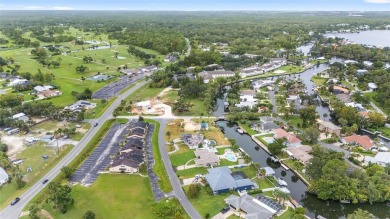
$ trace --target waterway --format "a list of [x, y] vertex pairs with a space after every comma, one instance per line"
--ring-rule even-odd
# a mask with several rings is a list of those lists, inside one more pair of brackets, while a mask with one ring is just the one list
[[348, 39], [349, 41], [354, 42], [360, 44], [373, 46], [382, 47], [390, 47], [390, 30], [374, 30], [370, 31], [362, 31], [358, 33], [331, 33], [323, 35], [325, 36], [335, 36], [335, 37]]
[[290, 190], [292, 198], [298, 201], [307, 211], [307, 215], [314, 219], [319, 215], [323, 216], [329, 219], [340, 218], [344, 218], [349, 214], [353, 213], [356, 209], [360, 208], [370, 212], [379, 218], [389, 218], [390, 214], [390, 208], [383, 203], [371, 204], [361, 204], [357, 205], [349, 204], [342, 204], [336, 201], [324, 201], [319, 199], [315, 196], [306, 192], [307, 186], [290, 170], [287, 171], [281, 166], [271, 162], [269, 154], [261, 148], [258, 151], [254, 148], [258, 145], [253, 141], [249, 135], [236, 133], [237, 126], [226, 121], [218, 121], [217, 125], [224, 127], [226, 137], [235, 139], [242, 149], [251, 157], [254, 162], [258, 162], [262, 167], [269, 166], [275, 170], [275, 176], [278, 178], [283, 178], [288, 184], [287, 188]]
[[306, 56], [310, 53], [311, 49], [314, 45], [314, 43], [310, 42], [312, 43], [308, 43], [300, 46], [296, 48], [297, 53], [298, 52], [302, 52], [304, 56]]
[[[361, 204], [357, 205], [349, 204], [342, 204], [337, 201], [324, 201], [319, 199], [314, 195], [306, 193], [307, 187], [291, 170], [287, 171], [281, 166], [273, 164], [270, 160], [270, 155], [261, 148], [258, 151], [254, 148], [258, 145], [247, 135], [243, 135], [236, 132], [236, 125], [224, 121], [220, 121], [216, 123], [225, 128], [225, 136], [229, 138], [234, 138], [243, 150], [250, 155], [253, 161], [258, 163], [262, 166], [269, 166], [274, 169], [278, 178], [283, 178], [288, 184], [287, 188], [291, 191], [292, 198], [298, 201], [307, 211], [307, 215], [314, 218], [320, 215], [329, 219], [338, 218], [344, 218], [349, 214], [353, 213], [356, 209], [360, 208], [370, 212], [379, 218], [390, 218], [390, 208], [383, 203], [369, 204]], [[312, 76], [326, 70], [330, 64], [324, 63], [313, 67], [299, 74], [284, 76], [287, 80], [293, 80], [299, 78], [301, 78], [306, 87], [307, 94], [311, 94], [315, 93], [312, 89], [314, 83], [310, 80]], [[213, 115], [219, 117], [224, 115], [224, 98], [217, 99], [217, 108]], [[321, 119], [328, 120], [329, 116], [325, 118], [323, 116], [324, 113], [330, 114], [329, 108], [325, 106], [319, 105], [316, 108]], [[341, 59], [333, 58], [330, 63], [343, 61]], [[276, 80], [277, 77], [270, 77], [269, 80]]]

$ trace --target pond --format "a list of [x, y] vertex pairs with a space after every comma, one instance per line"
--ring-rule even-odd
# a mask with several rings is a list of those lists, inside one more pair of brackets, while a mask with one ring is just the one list
[[238, 127], [234, 124], [223, 121], [218, 121], [217, 125], [224, 127], [226, 137], [235, 139], [242, 149], [251, 157], [254, 162], [258, 162], [262, 167], [269, 166], [274, 169], [276, 178], [281, 178], [288, 183], [287, 187], [291, 192], [292, 198], [299, 202], [307, 211], [307, 215], [313, 218], [317, 217], [319, 215], [323, 216], [329, 219], [338, 218], [343, 218], [347, 215], [352, 213], [359, 208], [370, 212], [379, 218], [388, 218], [390, 215], [390, 208], [383, 203], [371, 204], [361, 204], [357, 205], [351, 204], [342, 204], [336, 201], [324, 201], [319, 199], [314, 195], [306, 193], [307, 187], [293, 172], [289, 170], [287, 171], [279, 165], [271, 162], [270, 155], [261, 148], [257, 150], [254, 148], [258, 145], [247, 135], [242, 135], [235, 131]]

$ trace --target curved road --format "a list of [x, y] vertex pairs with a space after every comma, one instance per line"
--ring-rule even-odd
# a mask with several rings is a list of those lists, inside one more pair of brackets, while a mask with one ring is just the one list
[[124, 93], [118, 96], [116, 100], [110, 105], [100, 118], [93, 120], [91, 120], [92, 124], [98, 123], [99, 125], [90, 129], [81, 140], [61, 161], [54, 167], [39, 181], [33, 185], [23, 193], [20, 197], [21, 199], [16, 205], [12, 206], [9, 205], [0, 212], [0, 219], [17, 219], [25, 206], [46, 186], [42, 184], [42, 179], [47, 179], [52, 180], [60, 173], [60, 169], [64, 166], [68, 165], [84, 148], [92, 139], [96, 134], [103, 123], [108, 119], [112, 118], [112, 114], [116, 107], [120, 105], [121, 101], [122, 100], [141, 87], [147, 83], [144, 81], [137, 84], [133, 87], [128, 90]]

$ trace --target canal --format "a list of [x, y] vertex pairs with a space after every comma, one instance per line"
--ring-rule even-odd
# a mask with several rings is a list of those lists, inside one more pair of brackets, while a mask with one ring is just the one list
[[[319, 199], [314, 195], [307, 193], [307, 186], [290, 170], [287, 171], [279, 165], [275, 164], [270, 161], [270, 155], [260, 147], [258, 151], [254, 148], [258, 145], [253, 141], [249, 135], [243, 134], [243, 135], [236, 132], [237, 127], [236, 124], [229, 123], [226, 121], [218, 121], [217, 124], [225, 128], [225, 137], [235, 139], [242, 149], [251, 156], [252, 160], [259, 163], [261, 167], [270, 166], [275, 170], [275, 176], [278, 178], [283, 178], [288, 184], [287, 188], [291, 191], [292, 198], [299, 202], [306, 210], [309, 217], [315, 218], [319, 215], [323, 216], [329, 219], [338, 218], [344, 218], [359, 208], [369, 211], [377, 217], [382, 219], [390, 217], [390, 208], [383, 203], [369, 204], [360, 204], [356, 205], [352, 204], [343, 204], [337, 201], [324, 201]], [[326, 70], [330, 64], [326, 63], [313, 67], [299, 74], [279, 76], [291, 80], [301, 78], [306, 87], [307, 94], [312, 94], [314, 93], [312, 89], [314, 83], [310, 80], [312, 76]], [[224, 98], [217, 99], [217, 108], [213, 115], [219, 117], [224, 115]], [[317, 112], [323, 120], [328, 120], [330, 116], [326, 118], [322, 117], [324, 113], [330, 114], [329, 108], [320, 104], [316, 108]], [[332, 58], [330, 62], [342, 61], [342, 59]], [[270, 77], [269, 80], [276, 80], [276, 77]]]
[[270, 155], [260, 147], [259, 151], [254, 148], [258, 145], [251, 139], [250, 135], [240, 134], [235, 130], [238, 128], [235, 124], [229, 123], [226, 121], [218, 121], [217, 125], [224, 127], [226, 137], [235, 139], [242, 149], [248, 154], [249, 154], [253, 161], [259, 163], [261, 167], [270, 166], [275, 170], [275, 176], [278, 178], [283, 178], [288, 184], [287, 188], [290, 190], [292, 198], [299, 202], [306, 210], [309, 217], [315, 218], [319, 215], [323, 216], [329, 219], [341, 218], [345, 218], [347, 215], [352, 213], [359, 208], [370, 212], [380, 219], [389, 218], [390, 214], [390, 208], [383, 203], [369, 204], [360, 204], [356, 205], [352, 204], [342, 204], [336, 201], [324, 201], [319, 199], [314, 195], [306, 193], [307, 187], [291, 170], [287, 171], [279, 165], [272, 163], [270, 159]]

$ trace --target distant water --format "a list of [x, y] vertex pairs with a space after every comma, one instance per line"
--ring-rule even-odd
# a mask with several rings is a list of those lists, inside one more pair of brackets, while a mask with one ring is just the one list
[[359, 33], [331, 33], [323, 35], [325, 36], [335, 36], [335, 37], [348, 39], [348, 40], [359, 44], [375, 46], [380, 47], [390, 47], [390, 30], [373, 30], [371, 31], [363, 31]]

